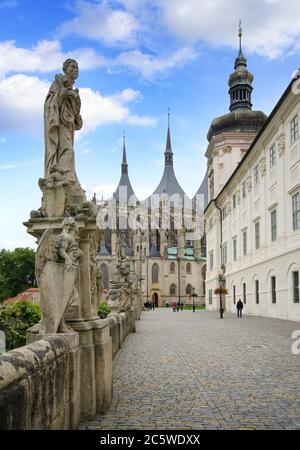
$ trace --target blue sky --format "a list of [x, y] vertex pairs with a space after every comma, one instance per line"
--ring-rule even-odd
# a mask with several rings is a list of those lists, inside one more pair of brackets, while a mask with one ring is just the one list
[[25, 245], [34, 246], [34, 239], [27, 235], [22, 222], [28, 218], [30, 210], [39, 208], [41, 193], [37, 184], [39, 177], [43, 176], [43, 103], [49, 85], [55, 74], [60, 72], [62, 63], [68, 57], [74, 57], [79, 61], [80, 75], [76, 85], [80, 90], [82, 101], [83, 130], [77, 135], [75, 148], [77, 173], [90, 198], [93, 192], [108, 197], [114, 190], [119, 180], [120, 174], [122, 131], [126, 132], [127, 157], [132, 185], [138, 197], [145, 198], [156, 188], [162, 173], [167, 121], [167, 108], [171, 109], [171, 133], [176, 175], [182, 187], [188, 195], [193, 196], [200, 184], [205, 171], [206, 134], [213, 118], [227, 112], [229, 103], [227, 81], [236, 57], [238, 44], [237, 31], [239, 18], [243, 23], [243, 47], [248, 63], [248, 68], [254, 75], [253, 107], [269, 114], [290, 80], [293, 72], [299, 68], [300, 2], [296, 0], [232, 0], [228, 8], [228, 0], [105, 0], [55, 0], [38, 2], [34, 0], [0, 0], [0, 248], [12, 248]]

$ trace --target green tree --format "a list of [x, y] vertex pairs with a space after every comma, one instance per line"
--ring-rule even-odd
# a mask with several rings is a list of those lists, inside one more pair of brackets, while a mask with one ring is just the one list
[[26, 301], [18, 301], [12, 304], [4, 304], [0, 305], [0, 330], [4, 331], [6, 340], [6, 350], [8, 351], [26, 344], [26, 332], [30, 327], [39, 322], [41, 315], [41, 311], [39, 306], [30, 303]]
[[33, 249], [27, 248], [17, 248], [12, 251], [4, 249], [0, 251], [0, 301], [12, 297], [34, 285], [35, 275], [35, 253]]

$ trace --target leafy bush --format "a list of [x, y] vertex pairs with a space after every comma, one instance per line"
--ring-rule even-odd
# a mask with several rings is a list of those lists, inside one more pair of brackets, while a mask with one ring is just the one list
[[12, 304], [0, 304], [0, 330], [4, 331], [6, 339], [6, 350], [8, 351], [26, 344], [26, 332], [30, 327], [39, 322], [41, 315], [41, 311], [39, 306], [30, 303], [26, 301], [18, 301]]
[[98, 310], [98, 314], [101, 319], [105, 319], [110, 313], [111, 311], [106, 301], [102, 303], [101, 302]]

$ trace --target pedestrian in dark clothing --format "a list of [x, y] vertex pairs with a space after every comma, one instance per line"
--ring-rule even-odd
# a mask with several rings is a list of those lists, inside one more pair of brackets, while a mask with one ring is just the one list
[[237, 303], [237, 316], [238, 318], [242, 318], [243, 303], [240, 298], [239, 301]]
[[179, 301], [177, 304], [177, 311], [179, 311], [180, 305]]

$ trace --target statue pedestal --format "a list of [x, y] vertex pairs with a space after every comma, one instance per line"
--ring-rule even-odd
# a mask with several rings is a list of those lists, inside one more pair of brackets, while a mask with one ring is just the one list
[[92, 418], [97, 414], [105, 412], [109, 407], [112, 397], [112, 341], [110, 335], [110, 330], [109, 321], [97, 318], [96, 320], [84, 321], [69, 321], [68, 324], [79, 334], [79, 342], [81, 354], [80, 367], [80, 381], [81, 403], [81, 420], [86, 420]]

